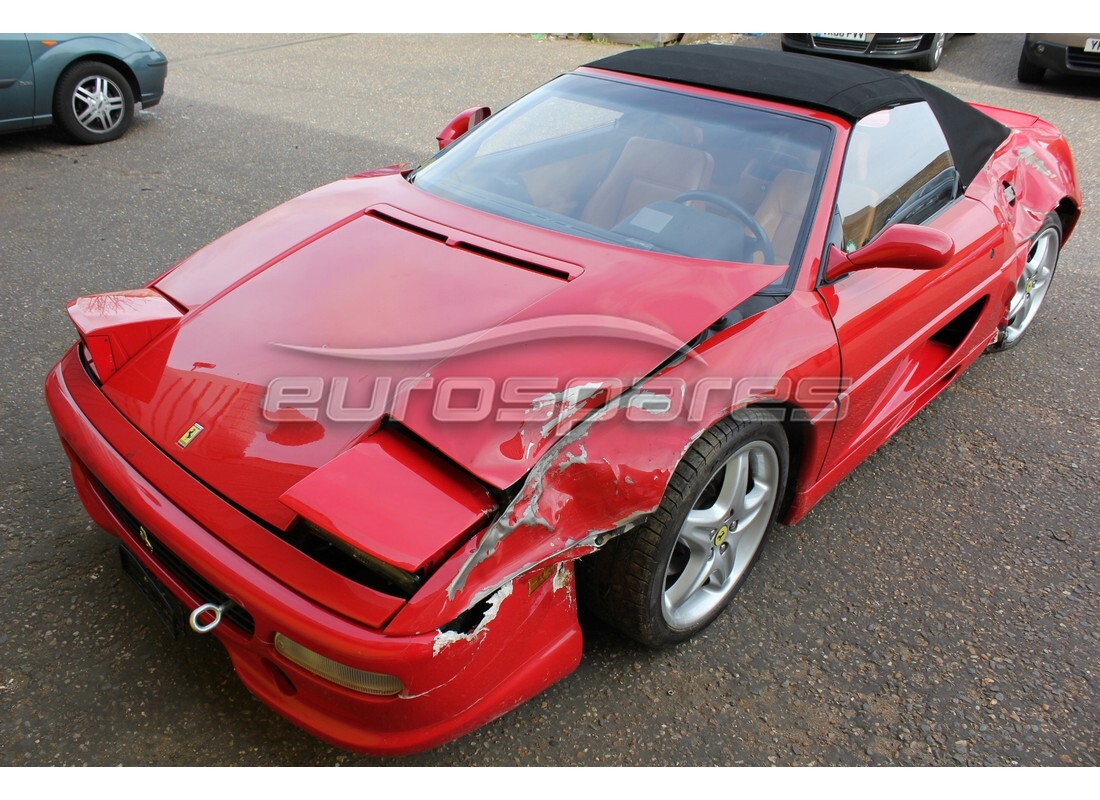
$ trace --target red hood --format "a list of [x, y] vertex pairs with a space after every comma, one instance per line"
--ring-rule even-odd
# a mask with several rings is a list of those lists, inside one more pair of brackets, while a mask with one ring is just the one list
[[[533, 397], [563, 389], [571, 379], [615, 379], [628, 387], [727, 311], [777, 278], [780, 268], [711, 263], [624, 250], [502, 220], [432, 197], [394, 177], [343, 181], [287, 204], [199, 252], [156, 285], [191, 309], [176, 326], [123, 366], [103, 387], [108, 397], [152, 440], [193, 474], [244, 508], [277, 526], [289, 525], [295, 515], [277, 500], [288, 488], [371, 432], [382, 413], [398, 417], [407, 427], [488, 484], [504, 488], [521, 478], [562, 431], [547, 430], [545, 415], [535, 422], [521, 420]], [[498, 402], [486, 418], [455, 422], [438, 419], [438, 391], [412, 391], [403, 405], [395, 388], [420, 376], [447, 391], [451, 410], [470, 406], [469, 386], [490, 387], [498, 399], [506, 378], [531, 378], [506, 405], [513, 419], [497, 419]], [[589, 325], [605, 316], [660, 336], [569, 334], [538, 338], [546, 320]], [[321, 394], [285, 403], [278, 422], [264, 416], [264, 399], [273, 380], [305, 377]], [[196, 422], [204, 428], [185, 448], [178, 441]], [[524, 343], [486, 347], [487, 338], [517, 339]], [[528, 251], [500, 245], [523, 240]], [[333, 421], [343, 410], [358, 420]], [[562, 262], [538, 253], [567, 254]], [[380, 403], [367, 412], [373, 390]]]

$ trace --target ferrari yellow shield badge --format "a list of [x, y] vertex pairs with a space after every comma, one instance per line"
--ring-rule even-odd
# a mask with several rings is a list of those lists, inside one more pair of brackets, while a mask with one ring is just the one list
[[177, 443], [180, 447], [185, 448], [204, 430], [203, 426], [195, 422], [178, 440]]
[[729, 525], [723, 525], [716, 533], [713, 541], [716, 546], [721, 546], [727, 538], [729, 533]]

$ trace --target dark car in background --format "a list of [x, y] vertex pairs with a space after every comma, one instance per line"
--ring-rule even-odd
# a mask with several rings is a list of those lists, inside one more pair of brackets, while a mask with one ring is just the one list
[[132, 122], [136, 103], [147, 109], [157, 104], [163, 95], [167, 66], [167, 58], [143, 35], [131, 33], [99, 34], [44, 34], [0, 33], [0, 134], [55, 124], [77, 143], [93, 144], [113, 140], [124, 134]]
[[1042, 81], [1047, 70], [1059, 74], [1100, 77], [1100, 33], [1028, 33], [1025, 39], [1018, 65], [1017, 76], [1020, 83], [1038, 83]]
[[908, 63], [920, 70], [933, 71], [939, 66], [946, 42], [955, 34], [941, 33], [786, 33], [782, 35], [782, 50], [812, 54], [855, 57]]

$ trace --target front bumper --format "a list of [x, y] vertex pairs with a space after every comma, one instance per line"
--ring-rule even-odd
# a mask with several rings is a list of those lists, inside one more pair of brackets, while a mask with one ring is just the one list
[[[91, 517], [114, 536], [190, 610], [208, 601], [204, 587], [232, 600], [251, 617], [253, 632], [229, 620], [213, 631], [228, 651], [238, 675], [253, 694], [300, 727], [340, 747], [376, 755], [398, 755], [434, 747], [481, 726], [533, 696], [576, 668], [581, 656], [581, 632], [577, 622], [572, 567], [562, 564], [553, 581], [533, 581], [522, 575], [502, 589], [494, 618], [465, 636], [434, 631], [395, 637], [327, 609], [294, 588], [293, 576], [268, 574], [196, 521], [198, 507], [220, 504], [240, 518], [235, 525], [259, 525], [188, 476], [129, 424], [89, 378], [73, 348], [51, 372], [46, 381], [46, 398], [71, 464], [75, 486]], [[359, 669], [398, 677], [405, 688], [398, 696], [378, 697], [345, 689], [297, 666], [274, 649], [276, 632], [334, 661]], [[174, 468], [178, 476], [162, 491], [132, 465], [140, 464], [151, 474]], [[144, 542], [136, 525], [142, 526], [174, 557], [171, 563]], [[182, 573], [176, 559], [201, 580], [197, 583]]]
[[138, 54], [127, 59], [127, 63], [137, 80], [140, 90], [136, 99], [141, 103], [143, 109], [148, 109], [158, 104], [163, 97], [167, 73], [168, 60], [165, 55], [158, 50], [152, 50]]
[[1059, 74], [1100, 77], [1100, 53], [1087, 52], [1081, 47], [1072, 47], [1065, 44], [1040, 39], [1027, 41], [1024, 46], [1025, 58], [1031, 63]]
[[812, 34], [782, 34], [782, 45], [787, 50], [802, 53], [892, 61], [911, 61], [929, 51], [934, 34], [923, 34], [918, 41], [906, 41], [915, 34], [875, 34], [871, 40], [866, 42], [851, 42], [819, 37]]

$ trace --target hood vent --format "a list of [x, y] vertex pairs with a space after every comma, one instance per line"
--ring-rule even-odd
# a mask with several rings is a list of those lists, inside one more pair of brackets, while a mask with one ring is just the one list
[[367, 212], [367, 215], [378, 219], [392, 225], [422, 236], [429, 238], [442, 243], [447, 243], [448, 237], [446, 233], [435, 231], [412, 222], [384, 212], [377, 209], [372, 209]]
[[446, 227], [389, 206], [370, 208], [365, 214], [391, 225], [473, 254], [563, 281], [569, 281], [579, 276], [584, 271], [579, 265], [512, 247], [462, 231]]
[[560, 280], [567, 281], [573, 277], [568, 271], [544, 264], [538, 263], [528, 259], [514, 257], [498, 251], [463, 241], [448, 242], [458, 248], [475, 254], [535, 272], [541, 273]]

